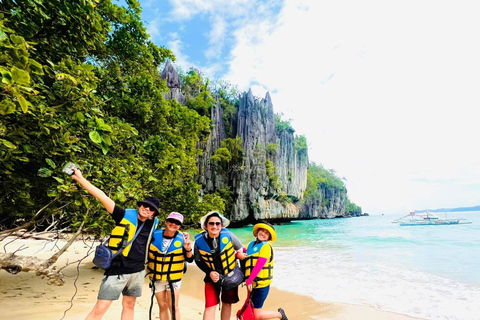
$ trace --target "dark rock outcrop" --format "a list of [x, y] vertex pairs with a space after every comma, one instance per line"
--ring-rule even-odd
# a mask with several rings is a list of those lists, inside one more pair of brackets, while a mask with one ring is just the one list
[[[226, 189], [231, 190], [233, 202], [230, 212], [226, 213], [234, 226], [264, 220], [275, 222], [288, 221], [296, 219], [331, 218], [345, 215], [346, 193], [333, 188], [321, 189], [322, 200], [304, 204], [303, 197], [307, 184], [308, 153], [299, 154], [295, 147], [294, 130], [278, 130], [270, 94], [268, 92], [264, 99], [255, 98], [250, 90], [241, 95], [238, 108], [231, 124], [231, 136], [227, 136], [224, 117], [224, 111], [219, 101], [210, 111], [212, 127], [208, 140], [197, 145], [204, 152], [197, 158], [198, 172], [197, 182], [202, 186], [202, 193], [207, 194]], [[233, 170], [226, 170], [210, 160], [226, 138], [241, 137], [243, 156], [240, 165]], [[172, 65], [168, 62], [162, 75], [170, 89], [167, 99], [175, 99], [182, 104], [185, 97], [178, 86], [180, 82]]]

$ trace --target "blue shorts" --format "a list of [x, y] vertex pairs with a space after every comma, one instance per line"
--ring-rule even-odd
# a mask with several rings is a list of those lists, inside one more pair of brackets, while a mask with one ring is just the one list
[[255, 289], [252, 290], [251, 299], [253, 303], [255, 309], [259, 309], [262, 308], [265, 301], [267, 297], [269, 292], [270, 286], [266, 286], [266, 287]]

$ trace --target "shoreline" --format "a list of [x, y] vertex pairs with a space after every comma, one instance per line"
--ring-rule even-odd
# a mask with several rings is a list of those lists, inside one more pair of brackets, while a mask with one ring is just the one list
[[[3, 308], [2, 318], [9, 319], [26, 319], [31, 320], [58, 319], [68, 319], [77, 320], [84, 319], [94, 306], [99, 287], [103, 276], [103, 270], [93, 268], [93, 252], [80, 263], [70, 264], [62, 270], [65, 276], [65, 284], [61, 286], [48, 286], [47, 281], [31, 272], [23, 272], [13, 275], [3, 270], [0, 271], [0, 304]], [[391, 312], [378, 310], [371, 307], [332, 302], [319, 302], [310, 297], [283, 291], [272, 286], [263, 309], [276, 310], [282, 306], [290, 320], [307, 320], [311, 319], [336, 320], [352, 319], [361, 320], [406, 320], [421, 319]], [[179, 302], [182, 320], [195, 320], [203, 318], [204, 300], [203, 272], [193, 263], [191, 263], [182, 281], [181, 293]], [[39, 258], [48, 258], [64, 245], [64, 240], [52, 241], [28, 240], [17, 240], [7, 246], [7, 251], [12, 252], [23, 245], [28, 248], [16, 253], [20, 255], [34, 255]], [[76, 241], [60, 258], [55, 265], [60, 268], [87, 255], [91, 242]], [[135, 319], [148, 319], [151, 299], [151, 291], [148, 286], [148, 277], [145, 281], [142, 297], [138, 298], [135, 310]], [[103, 319], [120, 319], [121, 309], [121, 301], [114, 301]], [[239, 289], [240, 301], [232, 306], [232, 315], [231, 319], [235, 319], [236, 311], [241, 308], [246, 297], [246, 288], [242, 285]], [[152, 312], [152, 319], [158, 319], [158, 306], [154, 298]], [[0, 243], [2, 247], [12, 238], [8, 238]], [[220, 319], [220, 312], [216, 310], [216, 319]], [[282, 280], [277, 278], [273, 282]]]

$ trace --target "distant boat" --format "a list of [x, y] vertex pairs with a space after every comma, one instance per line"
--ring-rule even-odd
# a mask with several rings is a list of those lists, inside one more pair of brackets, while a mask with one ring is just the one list
[[441, 218], [427, 211], [425, 214], [420, 214], [413, 212], [392, 222], [397, 223], [401, 226], [408, 226], [429, 225], [448, 225], [469, 224], [473, 223], [464, 218], [457, 219], [453, 219]]

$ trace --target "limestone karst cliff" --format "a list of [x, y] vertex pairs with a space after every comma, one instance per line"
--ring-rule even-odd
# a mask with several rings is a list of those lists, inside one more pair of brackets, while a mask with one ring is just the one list
[[[309, 162], [307, 149], [301, 150], [296, 148], [294, 130], [277, 128], [276, 118], [271, 98], [269, 93], [262, 99], [254, 97], [251, 90], [240, 95], [238, 106], [229, 121], [224, 118], [224, 109], [218, 98], [216, 103], [211, 109], [209, 114], [212, 122], [210, 135], [207, 141], [199, 142], [198, 147], [202, 152], [197, 159], [198, 172], [197, 181], [201, 186], [203, 195], [219, 191], [228, 192], [231, 197], [231, 205], [226, 213], [233, 225], [242, 225], [262, 220], [277, 222], [299, 219], [332, 218], [345, 215], [346, 203], [346, 194], [335, 188], [326, 188], [319, 185], [319, 192], [322, 196], [322, 200], [308, 201], [303, 200], [307, 184], [307, 171]], [[172, 91], [164, 96], [168, 99], [175, 99], [181, 103], [185, 103], [185, 96], [180, 89], [178, 75], [171, 64], [168, 62], [162, 76]], [[226, 147], [222, 143], [229, 139], [233, 143], [241, 143], [241, 156], [236, 159], [222, 162], [212, 159], [219, 149]]]

